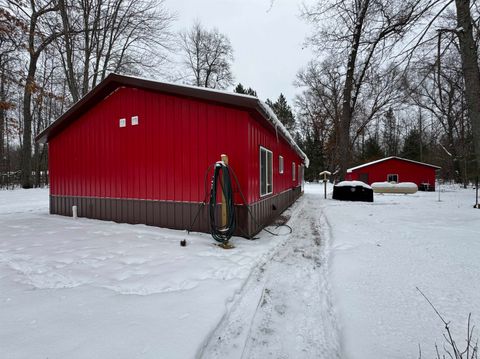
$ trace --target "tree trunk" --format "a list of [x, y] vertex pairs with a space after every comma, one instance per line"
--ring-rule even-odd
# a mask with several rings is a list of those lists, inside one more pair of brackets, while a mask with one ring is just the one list
[[74, 69], [72, 36], [65, 0], [60, 0], [58, 1], [64, 32], [63, 39], [65, 43], [65, 56], [66, 60], [65, 67], [65, 72], [66, 78], [71, 95], [74, 103], [78, 101], [80, 96], [79, 95], [78, 83], [76, 77]]
[[344, 179], [348, 167], [351, 163], [352, 157], [352, 153], [350, 137], [350, 129], [353, 115], [352, 100], [352, 94], [354, 90], [355, 82], [355, 78], [354, 80], [356, 63], [361, 37], [363, 25], [369, 5], [369, 0], [367, 0], [361, 4], [360, 14], [359, 12], [355, 28], [353, 35], [352, 44], [347, 64], [347, 69], [343, 93], [343, 102], [337, 143], [338, 149], [338, 155], [339, 173], [340, 179]]
[[473, 137], [473, 141], [477, 166], [477, 174], [480, 168], [480, 73], [478, 63], [478, 55], [476, 45], [473, 36], [473, 32], [472, 19], [470, 11], [470, 0], [456, 0], [457, 18], [457, 35], [459, 39], [464, 81], [465, 79], [465, 93], [469, 117], [471, 122]]
[[[5, 108], [6, 106], [5, 83], [5, 77], [4, 70], [2, 67], [0, 77], [0, 174], [5, 170], [5, 158], [4, 160], [5, 152], [5, 132], [6, 112]], [[0, 185], [4, 184], [0, 182]]]
[[21, 160], [21, 182], [22, 188], [33, 188], [32, 179], [32, 125], [31, 102], [32, 93], [34, 90], [35, 83], [34, 78], [36, 70], [37, 57], [31, 55], [27, 78], [24, 90], [23, 103], [23, 123], [24, 121], [22, 141]]

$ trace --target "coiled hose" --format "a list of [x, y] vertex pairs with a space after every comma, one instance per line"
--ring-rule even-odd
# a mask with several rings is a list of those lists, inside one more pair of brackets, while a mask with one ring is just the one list
[[[288, 228], [288, 233], [281, 234], [270, 231], [258, 222], [248, 205], [239, 183], [238, 178], [234, 170], [223, 162], [220, 161], [209, 166], [206, 170], [204, 176], [204, 183], [205, 197], [193, 220], [187, 233], [191, 232], [200, 214], [207, 202], [208, 192], [207, 184], [208, 180], [208, 175], [212, 168], [215, 168], [210, 187], [209, 213], [210, 221], [210, 229], [212, 237], [216, 240], [222, 243], [226, 243], [233, 235], [237, 226], [235, 215], [233, 196], [233, 191], [231, 178], [233, 177], [244, 205], [246, 206], [249, 216], [258, 228], [262, 227], [262, 230], [274, 236], [287, 235], [292, 233], [292, 228], [286, 224], [281, 224], [276, 227], [284, 227]], [[221, 174], [224, 180], [220, 182], [221, 189], [227, 204], [227, 224], [224, 226], [217, 225], [218, 212], [216, 207], [217, 189], [217, 184]], [[238, 230], [246, 237], [250, 239], [256, 239], [256, 238], [244, 232], [240, 226]]]
[[[233, 191], [229, 167], [224, 162], [220, 161], [215, 164], [215, 166], [210, 193], [209, 209], [210, 223], [210, 229], [212, 237], [217, 241], [221, 243], [226, 243], [234, 234], [236, 227], [236, 222]], [[218, 184], [220, 185], [222, 193], [225, 199], [227, 222], [223, 225], [219, 223], [221, 219], [217, 207], [217, 192]]]

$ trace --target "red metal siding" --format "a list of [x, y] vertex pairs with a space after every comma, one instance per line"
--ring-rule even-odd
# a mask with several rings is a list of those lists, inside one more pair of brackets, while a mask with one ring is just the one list
[[[266, 127], [262, 126], [260, 122], [251, 117], [249, 122], [248, 129], [249, 162], [248, 167], [248, 202], [253, 203], [270, 196], [278, 194], [300, 185], [298, 178], [298, 166], [304, 162], [285, 140], [281, 137], [280, 133], [277, 134], [272, 126]], [[260, 145], [273, 152], [273, 193], [269, 195], [260, 197], [260, 165], [259, 161], [260, 149]], [[283, 156], [284, 160], [284, 174], [279, 174], [279, 156]], [[295, 180], [292, 180], [292, 163], [295, 162], [296, 168], [296, 173]]]
[[[51, 185], [51, 194], [55, 195], [166, 200], [189, 202], [201, 202], [204, 198], [204, 174], [207, 167], [219, 159], [222, 153], [228, 154], [230, 162], [236, 172], [243, 190], [247, 189], [247, 174], [246, 161], [249, 115], [246, 111], [191, 99], [178, 97], [131, 88], [121, 88], [86, 113], [49, 142]], [[139, 116], [139, 126], [131, 126], [131, 116]], [[125, 118], [128, 124], [125, 128], [119, 128], [119, 118]]]
[[382, 182], [387, 181], [388, 174], [398, 174], [398, 178], [399, 182], [413, 182], [419, 185], [423, 183], [428, 183], [432, 186], [435, 186], [435, 169], [431, 167], [406, 161], [399, 160], [394, 158], [380, 162], [355, 170], [348, 174], [347, 179], [354, 180], [360, 180], [360, 176], [363, 174], [368, 174], [368, 184], [375, 182]]

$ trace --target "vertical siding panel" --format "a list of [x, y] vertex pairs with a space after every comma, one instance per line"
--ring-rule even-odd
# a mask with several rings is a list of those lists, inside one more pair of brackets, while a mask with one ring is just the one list
[[[182, 99], [176, 97], [175, 102], [175, 115], [177, 127], [173, 129], [175, 159], [174, 167], [175, 169], [175, 180], [174, 201], [178, 202], [183, 200], [184, 179], [184, 175], [182, 167], [183, 163], [182, 158], [182, 151], [184, 143], [184, 134], [183, 132], [185, 120], [182, 115]], [[179, 203], [175, 203], [174, 218], [175, 228], [181, 227], [183, 216]]]
[[[103, 129], [106, 139], [107, 139], [106, 144], [106, 154], [105, 158], [106, 162], [106, 167], [107, 171], [105, 177], [105, 183], [106, 187], [105, 192], [105, 196], [108, 198], [112, 198], [112, 188], [114, 183], [114, 179], [112, 175], [112, 164], [114, 151], [113, 146], [113, 137], [114, 135], [112, 131], [109, 131], [110, 125], [109, 117], [111, 116], [112, 110], [112, 102], [107, 100], [107, 106], [106, 110], [102, 115]], [[108, 211], [110, 216], [112, 212], [110, 206]], [[111, 205], [111, 201], [108, 201], [109, 205]]]
[[200, 169], [199, 162], [199, 158], [201, 155], [199, 147], [199, 137], [200, 135], [198, 123], [198, 103], [192, 103], [191, 107], [190, 116], [190, 133], [191, 153], [193, 154], [192, 159], [190, 164], [191, 168], [190, 181], [189, 185], [191, 192], [190, 201], [195, 202], [199, 202], [201, 201], [199, 192], [199, 188], [198, 184], [203, 181], [203, 174]]
[[184, 120], [182, 117], [182, 100], [176, 97], [175, 102], [175, 123], [178, 124], [176, 129], [173, 130], [174, 145], [175, 161], [174, 165], [175, 171], [175, 181], [174, 200], [179, 201], [183, 200], [182, 196], [182, 192], [184, 184], [184, 180], [182, 170], [182, 151], [184, 134], [183, 131]]
[[[91, 125], [92, 141], [91, 152], [92, 150], [92, 159], [91, 163], [93, 171], [93, 182], [92, 195], [95, 197], [99, 197], [100, 193], [99, 187], [100, 163], [100, 146], [99, 141], [100, 141], [97, 118], [92, 114], [90, 114], [92, 123]], [[95, 216], [97, 216], [97, 212], [95, 212]]]
[[82, 140], [81, 147], [81, 155], [82, 159], [81, 161], [82, 183], [82, 196], [89, 196], [88, 185], [90, 178], [88, 168], [89, 170], [89, 134], [87, 134], [85, 129], [88, 124], [87, 121], [78, 121], [83, 122], [80, 131], [79, 136]]
[[[50, 195], [52, 195], [56, 193], [55, 184], [55, 179], [53, 174], [52, 176], [52, 169], [54, 169], [54, 158], [53, 158], [55, 151], [52, 151], [52, 140], [48, 145], [47, 149], [48, 155], [48, 175], [50, 190]], [[50, 206], [49, 204], [49, 206], [51, 212], [53, 203], [51, 199], [50, 200]]]
[[[124, 170], [127, 175], [126, 192], [126, 198], [131, 199], [134, 195], [134, 188], [135, 168], [134, 155], [132, 149], [133, 146], [135, 146], [135, 139], [128, 123], [128, 113], [129, 97], [132, 95], [126, 91], [130, 89], [123, 89], [122, 94], [126, 95], [123, 99], [121, 107], [122, 111], [119, 117], [127, 119], [127, 126], [123, 130], [124, 134], [125, 158], [125, 163]], [[131, 207], [131, 203], [129, 200], [127, 205], [129, 212], [130, 219], [133, 218]]]
[[[66, 187], [65, 189], [66, 181], [66, 174], [64, 158], [64, 149], [65, 149], [64, 145], [64, 141], [66, 137], [58, 137], [59, 150], [58, 155], [59, 163], [60, 185], [60, 194], [65, 196], [66, 192]], [[63, 211], [63, 207], [61, 207], [62, 212]]]
[[[147, 135], [149, 138], [150, 147], [149, 145], [150, 162], [151, 170], [151, 185], [150, 194], [152, 199], [159, 199], [159, 181], [157, 161], [158, 141], [154, 140], [155, 136], [159, 136], [160, 132], [160, 120], [158, 101], [155, 99], [162, 95], [156, 95], [152, 94], [150, 98], [148, 115], [150, 120], [150, 129]], [[152, 209], [156, 209], [153, 206]]]
[[166, 158], [164, 157], [166, 153], [170, 153], [167, 150], [166, 127], [168, 110], [166, 103], [165, 95], [161, 94], [163, 95], [159, 95], [158, 101], [159, 121], [160, 119], [159, 127], [160, 125], [160, 130], [155, 141], [157, 147], [155, 151], [156, 157], [156, 164], [158, 173], [159, 189], [159, 200], [166, 200], [166, 195], [167, 181], [166, 177], [167, 173]]
[[205, 196], [205, 186], [204, 184], [205, 172], [210, 164], [209, 165], [208, 158], [208, 150], [207, 146], [208, 142], [208, 125], [206, 119], [206, 107], [204, 103], [199, 103], [198, 108], [197, 120], [199, 129], [199, 147], [198, 151], [199, 155], [199, 164], [201, 176], [201, 180], [199, 186], [200, 200], [202, 201]]
[[183, 103], [181, 115], [182, 117], [181, 119], [183, 130], [179, 135], [181, 139], [181, 143], [180, 152], [182, 159], [181, 161], [182, 165], [181, 171], [182, 175], [182, 182], [183, 184], [181, 192], [181, 201], [187, 202], [191, 200], [190, 195], [190, 181], [191, 167], [190, 163], [193, 159], [194, 155], [191, 150], [192, 148], [190, 112], [191, 101], [186, 99], [182, 101]]
[[165, 189], [165, 199], [170, 201], [174, 199], [174, 194], [175, 170], [174, 166], [175, 162], [175, 156], [173, 138], [173, 131], [172, 133], [173, 125], [176, 121], [175, 114], [175, 104], [173, 98], [169, 95], [166, 99], [166, 117], [165, 132], [166, 136], [165, 140], [166, 147], [166, 151], [162, 154], [167, 165], [166, 170], [164, 175], [166, 184]]
[[[112, 140], [111, 151], [112, 151], [111, 156], [110, 164], [111, 196], [113, 198], [119, 198], [119, 192], [118, 187], [121, 180], [120, 176], [117, 176], [118, 172], [119, 150], [119, 143], [118, 139], [119, 131], [118, 124], [116, 120], [117, 116], [115, 103], [111, 99], [110, 104], [110, 110], [107, 119], [107, 129], [110, 134]], [[112, 218], [114, 221], [117, 217], [116, 211], [112, 211]], [[112, 201], [114, 207], [116, 208], [116, 201]]]
[[71, 152], [72, 157], [72, 162], [74, 163], [75, 173], [75, 180], [76, 184], [75, 193], [76, 196], [82, 196], [83, 191], [82, 184], [83, 184], [82, 165], [83, 158], [82, 153], [83, 145], [81, 142], [81, 131], [82, 125], [81, 121], [74, 122], [74, 131], [71, 141], [73, 145]]
[[[139, 125], [137, 126], [138, 130], [139, 148], [138, 159], [137, 163], [139, 164], [139, 197], [143, 199], [147, 199], [147, 165], [148, 163], [147, 158], [148, 154], [147, 153], [148, 149], [146, 139], [146, 132], [148, 120], [147, 113], [147, 105], [149, 93], [142, 93], [144, 91], [136, 90], [136, 101], [137, 107], [133, 103], [134, 112], [132, 115], [139, 115]], [[145, 213], [145, 206], [143, 206], [143, 210]]]
[[152, 151], [153, 147], [152, 138], [151, 134], [154, 132], [156, 118], [153, 114], [153, 108], [152, 93], [148, 93], [144, 96], [145, 106], [143, 117], [145, 118], [141, 120], [141, 124], [143, 124], [144, 128], [145, 157], [145, 173], [146, 177], [145, 184], [145, 198], [149, 199], [153, 199], [153, 170], [154, 170], [152, 158]]

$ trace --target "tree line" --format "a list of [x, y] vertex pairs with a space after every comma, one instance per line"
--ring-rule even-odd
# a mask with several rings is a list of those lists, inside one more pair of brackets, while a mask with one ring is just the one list
[[[480, 82], [478, 51], [480, 36], [480, 10], [477, 2], [466, 0], [326, 0], [302, 5], [302, 17], [312, 26], [304, 45], [312, 48], [315, 57], [299, 71], [295, 81], [299, 92], [290, 105], [280, 89], [278, 98], [266, 101], [309, 156], [312, 165], [304, 172], [308, 180], [315, 180], [322, 169], [331, 170], [337, 179], [343, 178], [348, 167], [367, 161], [393, 155], [441, 165], [443, 178], [466, 183], [476, 175], [480, 166]], [[210, 88], [227, 89], [233, 85], [233, 47], [228, 37], [217, 29], [209, 29], [197, 21], [185, 30], [176, 33], [171, 28], [177, 16], [166, 8], [164, 1], [143, 0], [0, 0], [0, 186], [21, 185], [26, 188], [48, 184], [47, 147], [32, 140], [36, 135], [112, 72], [162, 79]], [[257, 97], [256, 91], [239, 83], [233, 91]]]
[[394, 155], [440, 165], [442, 178], [466, 183], [477, 174], [480, 167], [480, 83], [478, 51], [480, 35], [480, 15], [478, 2], [466, 0], [402, 0], [329, 0], [303, 6], [302, 15], [312, 26], [312, 32], [306, 43], [313, 48], [316, 58], [300, 71], [296, 81], [301, 91], [295, 101], [299, 136], [312, 160], [312, 166], [306, 173], [309, 179], [315, 179], [320, 169], [329, 169], [338, 178], [343, 178], [348, 167], [367, 161]]

